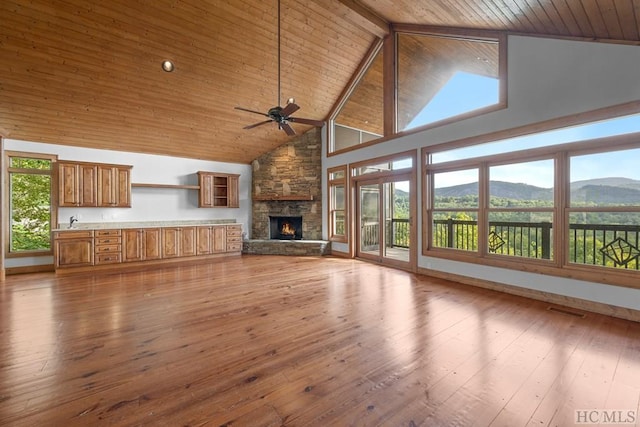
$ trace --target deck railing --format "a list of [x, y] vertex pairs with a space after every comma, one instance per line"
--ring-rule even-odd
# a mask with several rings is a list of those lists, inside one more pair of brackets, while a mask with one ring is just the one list
[[[569, 224], [569, 262], [583, 264], [609, 266], [636, 270], [640, 270], [640, 225], [576, 224]], [[496, 222], [489, 222], [488, 250], [492, 253], [529, 258], [553, 259], [553, 230], [551, 222]], [[473, 251], [478, 250], [478, 230], [476, 221], [447, 219], [434, 221], [434, 237], [433, 242], [436, 247], [442, 247]], [[408, 248], [410, 243], [409, 238], [409, 219], [394, 218], [387, 221], [386, 247]], [[378, 222], [368, 222], [363, 225], [361, 236], [363, 247], [374, 248], [378, 246], [380, 234]]]
[[[570, 241], [569, 261], [582, 264], [610, 266], [640, 270], [638, 259], [640, 252], [640, 225], [576, 224], [570, 224], [569, 243]], [[548, 222], [489, 222], [488, 248], [490, 252], [500, 254], [533, 258], [552, 259], [552, 245], [553, 235], [552, 224]], [[434, 220], [434, 246], [474, 251], [478, 249], [478, 234], [476, 221], [445, 219], [447, 220]]]

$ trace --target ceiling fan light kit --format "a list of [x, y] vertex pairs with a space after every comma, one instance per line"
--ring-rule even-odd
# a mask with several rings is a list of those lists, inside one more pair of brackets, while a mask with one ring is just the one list
[[280, 24], [281, 20], [280, 15], [280, 0], [277, 1], [277, 14], [278, 26], [277, 30], [278, 48], [278, 102], [277, 106], [271, 108], [265, 113], [241, 107], [235, 107], [235, 109], [261, 115], [268, 117], [268, 119], [254, 124], [243, 127], [243, 129], [251, 129], [268, 123], [277, 122], [279, 129], [284, 130], [287, 135], [290, 136], [296, 135], [294, 129], [290, 126], [289, 122], [294, 123], [299, 123], [319, 127], [324, 125], [324, 121], [309, 119], [292, 117], [290, 116], [300, 108], [295, 102], [293, 97], [287, 99], [287, 103], [285, 107], [281, 107], [280, 97], [281, 95], [281, 45]]

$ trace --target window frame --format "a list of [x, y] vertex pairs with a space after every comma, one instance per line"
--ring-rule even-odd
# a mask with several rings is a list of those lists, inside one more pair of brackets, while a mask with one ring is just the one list
[[[427, 129], [439, 127], [506, 108], [508, 96], [507, 71], [507, 33], [503, 31], [461, 29], [408, 24], [393, 24], [389, 35], [383, 39], [374, 40], [363, 60], [328, 115], [326, 154], [329, 157], [342, 154], [381, 143], [399, 137], [421, 132]], [[498, 103], [403, 131], [397, 131], [398, 91], [397, 37], [399, 33], [482, 41], [492, 41], [498, 44], [499, 56], [498, 60], [499, 76], [499, 99]], [[383, 136], [372, 140], [334, 151], [335, 141], [335, 134], [334, 129], [335, 119], [360, 83], [378, 53], [383, 53]]]
[[[329, 196], [328, 203], [329, 240], [331, 241], [343, 243], [348, 243], [350, 219], [349, 210], [349, 199], [348, 166], [346, 165], [342, 165], [327, 169], [327, 187]], [[334, 218], [334, 213], [340, 211], [333, 206], [334, 197], [333, 196], [333, 189], [338, 186], [342, 186], [344, 190], [344, 208], [343, 212], [344, 216], [344, 234], [337, 234], [335, 229]], [[343, 172], [342, 178], [336, 178], [332, 179], [332, 174]]]
[[[14, 258], [19, 258], [48, 255], [53, 255], [54, 251], [52, 233], [50, 233], [50, 248], [47, 250], [35, 250], [11, 251], [11, 241], [12, 237], [11, 226], [12, 217], [11, 210], [11, 174], [16, 173], [40, 175], [46, 175], [50, 176], [50, 230], [55, 230], [57, 223], [57, 206], [55, 200], [56, 177], [54, 170], [54, 164], [59, 156], [51, 154], [36, 153], [12, 151], [4, 151], [4, 160], [6, 165], [5, 172], [5, 196], [4, 210], [7, 214], [4, 219], [5, 224], [3, 224], [6, 238], [3, 250], [5, 259]], [[51, 168], [47, 170], [16, 168], [11, 166], [11, 158], [25, 158], [43, 160], [49, 160], [51, 163]]]
[[[423, 202], [424, 221], [423, 226], [423, 246], [422, 255], [484, 265], [591, 281], [596, 280], [600, 282], [636, 288], [640, 288], [640, 270], [626, 270], [596, 265], [569, 263], [569, 215], [577, 211], [640, 212], [640, 207], [609, 207], [599, 208], [571, 207], [569, 197], [569, 169], [570, 157], [575, 155], [601, 153], [640, 148], [640, 132], [510, 152], [502, 154], [458, 160], [429, 165], [430, 153], [434, 152], [433, 146], [422, 148]], [[471, 168], [475, 166], [480, 168], [480, 189], [479, 236], [481, 232], [480, 222], [488, 232], [489, 199], [489, 166], [516, 163], [553, 158], [555, 162], [554, 206], [544, 211], [553, 211], [553, 220], [552, 224], [554, 256], [551, 260], [490, 253], [487, 248], [487, 239], [479, 239], [478, 251], [471, 252], [449, 248], [435, 247], [432, 242], [433, 181], [430, 176], [436, 172]], [[533, 126], [531, 133], [540, 132], [540, 128]]]
[[437, 28], [408, 24], [399, 24], [394, 26], [394, 36], [396, 47], [396, 67], [394, 71], [394, 90], [396, 94], [394, 101], [394, 112], [399, 111], [397, 95], [399, 91], [398, 70], [400, 65], [397, 56], [398, 35], [403, 34], [425, 36], [483, 42], [495, 42], [498, 46], [498, 86], [499, 90], [497, 103], [439, 120], [406, 130], [398, 131], [397, 126], [397, 116], [394, 121], [394, 135], [401, 136], [409, 135], [429, 129], [447, 125], [499, 110], [507, 108], [507, 91], [508, 87], [507, 80], [507, 33], [494, 31]]

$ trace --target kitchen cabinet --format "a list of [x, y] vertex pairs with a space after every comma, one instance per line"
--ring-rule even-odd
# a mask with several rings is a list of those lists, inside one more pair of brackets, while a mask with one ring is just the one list
[[95, 265], [120, 263], [122, 260], [122, 244], [121, 229], [114, 229], [112, 230], [95, 230], [94, 235], [94, 246], [95, 252], [94, 263]]
[[54, 232], [54, 260], [55, 268], [78, 267], [93, 265], [94, 260], [93, 239], [93, 230], [70, 230], [68, 231], [60, 231]]
[[124, 263], [136, 264], [154, 260], [158, 263], [184, 258], [192, 259], [197, 256], [221, 256], [240, 253], [242, 249], [242, 226], [238, 224], [213, 224], [209, 225], [189, 225], [179, 226], [95, 229], [91, 230], [83, 229], [56, 230], [53, 234], [54, 240], [54, 262], [56, 270], [69, 267], [118, 268], [117, 264]]
[[55, 170], [57, 174], [58, 198], [58, 206], [65, 207], [93, 207], [97, 206], [97, 166], [94, 164], [58, 161], [54, 163]]
[[102, 164], [97, 166], [97, 206], [102, 207], [131, 207], [131, 185], [130, 176], [131, 166], [109, 165]]
[[144, 228], [140, 229], [122, 229], [122, 262], [128, 262], [148, 260], [160, 259], [162, 254], [161, 249], [161, 233], [160, 228]]
[[196, 234], [195, 227], [161, 227], [162, 239], [162, 258], [170, 258], [196, 255]]
[[199, 207], [208, 208], [217, 208], [222, 207], [235, 208], [239, 207], [239, 175], [233, 174], [224, 174], [213, 172], [198, 171], [199, 193]]
[[57, 175], [57, 192], [58, 206], [63, 207], [131, 207], [131, 184], [130, 180], [131, 166], [103, 164], [99, 163], [56, 161], [55, 166]]
[[192, 226], [193, 227], [181, 227], [180, 252], [180, 256], [194, 256], [197, 254], [196, 247], [196, 227]]
[[226, 252], [240, 252], [242, 249], [242, 229], [240, 225], [226, 225]]
[[213, 225], [211, 226], [201, 226], [197, 227], [197, 254], [201, 255], [218, 253], [222, 253], [226, 252], [226, 225]]

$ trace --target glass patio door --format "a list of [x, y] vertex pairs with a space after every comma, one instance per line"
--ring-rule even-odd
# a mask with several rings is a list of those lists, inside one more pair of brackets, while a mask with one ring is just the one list
[[395, 176], [391, 177], [384, 177], [373, 180], [363, 180], [357, 184], [357, 210], [358, 230], [356, 255], [363, 258], [398, 266], [408, 267], [411, 259], [411, 246], [410, 237], [411, 233], [410, 210], [410, 181], [408, 176]]

